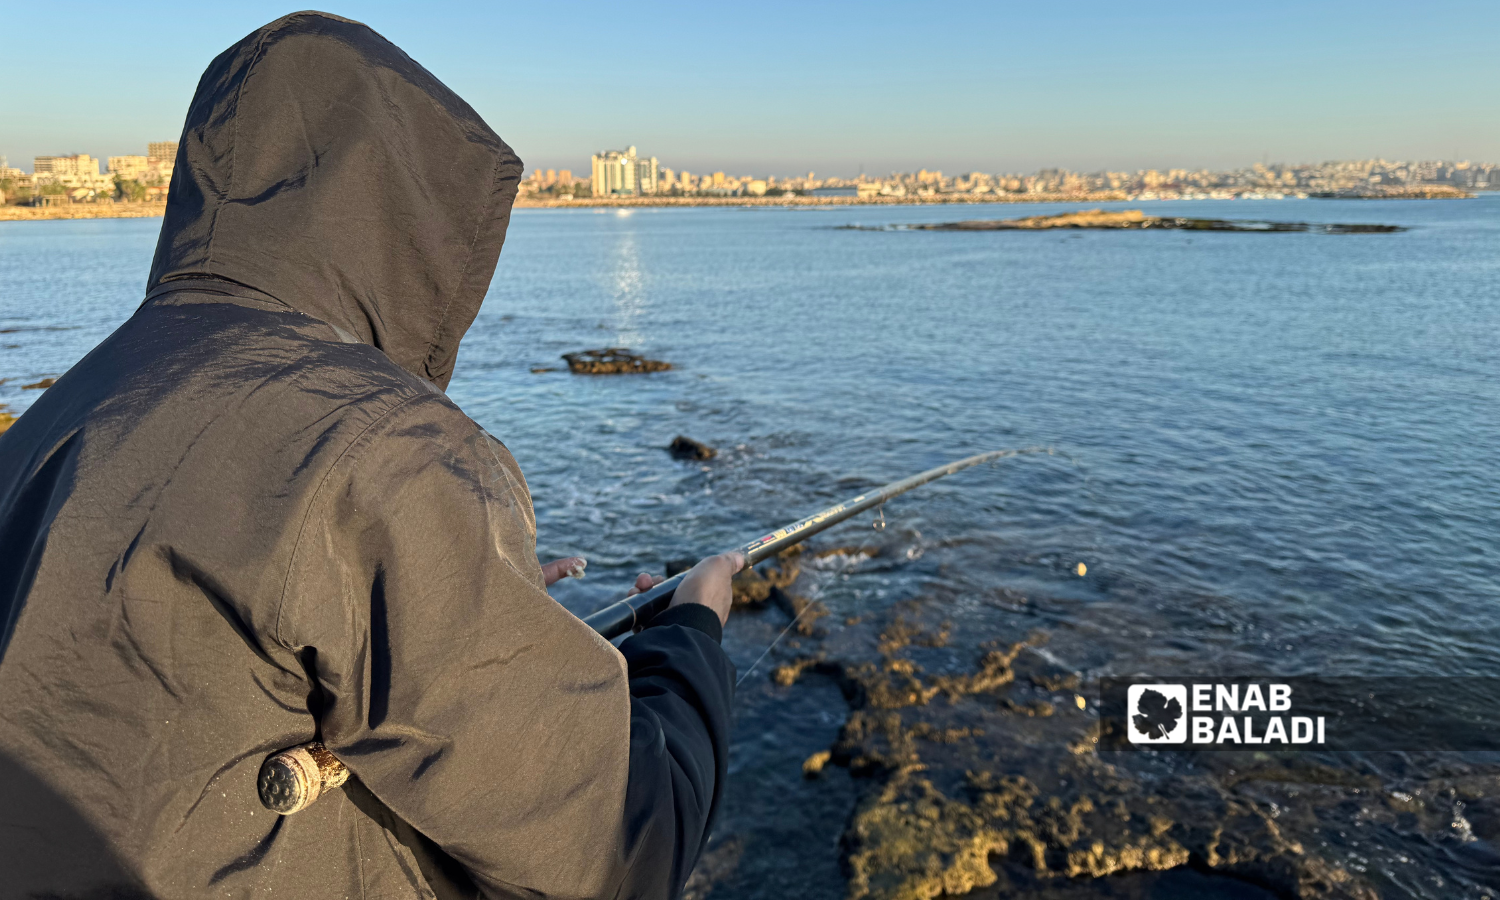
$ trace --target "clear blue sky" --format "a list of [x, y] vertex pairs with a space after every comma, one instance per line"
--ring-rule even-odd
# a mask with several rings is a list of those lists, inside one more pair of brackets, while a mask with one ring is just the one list
[[[769, 3], [533, 2], [526, 3], [348, 2], [327, 9], [371, 24], [469, 100], [532, 167], [586, 169], [591, 151], [632, 145], [676, 168], [762, 174], [886, 172], [924, 167], [954, 171], [1028, 171], [1050, 164], [1072, 168], [1237, 167], [1263, 159], [1292, 162], [1367, 157], [1500, 159], [1500, 7], [1491, 2], [1214, 2]], [[294, 8], [251, 0], [229, 4], [76, 0], [67, 4], [12, 3], [0, 60], [0, 153], [27, 169], [34, 154], [143, 154], [147, 140], [176, 139], [197, 78], [210, 59], [236, 39]]]

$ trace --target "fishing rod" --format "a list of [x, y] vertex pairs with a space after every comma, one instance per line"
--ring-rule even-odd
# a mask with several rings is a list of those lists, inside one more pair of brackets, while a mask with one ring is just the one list
[[[746, 569], [822, 531], [917, 487], [974, 466], [1004, 458], [1028, 454], [1054, 452], [1049, 448], [1023, 448], [983, 453], [933, 468], [832, 506], [735, 549], [744, 555]], [[584, 618], [584, 622], [605, 638], [610, 639], [643, 626], [652, 618], [667, 608], [678, 586], [687, 573], [683, 572], [639, 594], [625, 598]]]
[[[744, 555], [746, 569], [835, 525], [917, 487], [980, 464], [1022, 455], [1055, 452], [1050, 448], [1034, 447], [981, 453], [924, 471], [832, 506], [769, 533], [735, 549]], [[298, 812], [329, 791], [342, 785], [348, 779], [348, 769], [318, 741], [274, 753], [264, 761], [256, 783], [262, 804], [283, 816]], [[667, 608], [686, 573], [684, 571], [643, 592], [621, 600], [582, 619], [586, 624], [608, 640], [645, 626], [652, 618]]]

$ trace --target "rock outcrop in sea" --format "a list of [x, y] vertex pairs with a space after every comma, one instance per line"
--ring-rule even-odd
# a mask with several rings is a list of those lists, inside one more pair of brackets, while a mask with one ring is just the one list
[[714, 458], [717, 454], [717, 450], [713, 447], [682, 435], [677, 435], [667, 447], [668, 452], [676, 459], [683, 460], [705, 461]]
[[941, 223], [923, 223], [874, 227], [862, 226], [842, 226], [851, 230], [904, 231], [1036, 231], [1058, 229], [1137, 230], [1144, 229], [1256, 233], [1381, 234], [1405, 231], [1404, 226], [1360, 223], [1321, 223], [1205, 218], [1148, 216], [1141, 210], [1110, 211], [1095, 209], [1060, 214], [999, 220], [970, 220]]
[[563, 354], [563, 358], [567, 363], [570, 371], [575, 374], [601, 375], [610, 374], [637, 374], [671, 370], [671, 363], [650, 359], [630, 353], [629, 348], [602, 348]]

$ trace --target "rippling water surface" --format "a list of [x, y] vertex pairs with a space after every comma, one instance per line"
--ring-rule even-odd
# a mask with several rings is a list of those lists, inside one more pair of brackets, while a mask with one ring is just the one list
[[[879, 541], [887, 552], [872, 562], [812, 571], [808, 588], [843, 622], [918, 596], [940, 596], [958, 639], [923, 664], [961, 668], [978, 641], [1050, 632], [1049, 661], [1092, 678], [1110, 673], [1497, 675], [1500, 665], [1500, 195], [1469, 201], [1299, 201], [1158, 203], [1151, 214], [1408, 225], [1392, 235], [845, 231], [833, 227], [1061, 212], [1060, 206], [517, 211], [487, 303], [465, 342], [449, 395], [515, 452], [535, 495], [541, 556], [586, 555], [590, 577], [555, 589], [560, 600], [582, 614], [616, 596], [635, 572], [728, 547], [868, 487], [984, 449], [1046, 445], [1060, 452], [973, 470], [891, 502], [879, 536], [866, 519], [831, 533], [821, 546]], [[742, 689], [730, 802], [716, 838], [722, 870], [697, 888], [715, 897], [838, 896], [845, 890], [839, 841], [862, 786], [843, 772], [803, 781], [801, 759], [834, 741], [848, 708], [832, 683], [780, 688], [754, 675]], [[38, 393], [21, 385], [62, 372], [131, 312], [141, 295], [159, 219], [0, 224], [0, 402], [22, 411]], [[1489, 877], [1475, 853], [1492, 844], [1480, 822], [1477, 842], [1385, 837], [1361, 847], [1364, 877], [1388, 896], [1481, 896]], [[573, 349], [622, 345], [675, 364], [668, 374], [614, 378], [531, 372]], [[1093, 879], [1078, 896], [1242, 896], [1243, 885], [1183, 871], [1175, 882]], [[744, 670], [787, 622], [765, 611], [732, 620], [725, 646]], [[709, 464], [676, 463], [661, 449], [678, 433], [721, 448]], [[1337, 764], [1396, 778], [1412, 763], [1342, 758]], [[775, 650], [764, 667], [799, 652], [796, 638]], [[1067, 885], [1016, 886], [1038, 897]], [[997, 748], [1012, 737], [991, 728], [984, 740]]]

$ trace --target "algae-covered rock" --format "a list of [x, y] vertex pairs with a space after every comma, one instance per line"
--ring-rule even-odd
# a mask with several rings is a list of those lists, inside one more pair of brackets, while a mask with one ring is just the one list
[[563, 354], [562, 358], [567, 362], [570, 371], [575, 374], [601, 375], [612, 374], [638, 374], [671, 370], [671, 364], [663, 361], [649, 359], [632, 353], [626, 348], [603, 348]]
[[802, 768], [804, 777], [810, 778], [815, 777], [822, 772], [831, 759], [831, 751], [823, 750], [813, 754], [804, 761]]
[[677, 435], [667, 447], [668, 452], [676, 459], [683, 460], [705, 461], [714, 458], [717, 454], [717, 450], [710, 446], [682, 435]]
[[[846, 769], [858, 794], [840, 843], [849, 900], [900, 900], [965, 894], [1078, 897], [1115, 890], [1096, 879], [1188, 868], [1202, 876], [1241, 881], [1293, 900], [1377, 900], [1389, 885], [1378, 864], [1393, 851], [1431, 854], [1409, 871], [1447, 875], [1455, 853], [1470, 852], [1470, 867], [1500, 835], [1500, 779], [1491, 767], [1458, 768], [1438, 778], [1424, 763], [1405, 770], [1422, 773], [1391, 784], [1377, 770], [1314, 752], [1162, 753], [1100, 752], [1097, 683], [1071, 668], [1084, 658], [1076, 634], [1020, 632], [1039, 601], [991, 607], [1024, 612], [1008, 629], [1003, 613], [992, 631], [968, 634], [945, 615], [961, 597], [926, 595], [839, 618], [843, 625], [777, 646], [771, 696], [806, 701], [797, 685], [820, 678], [835, 683], [849, 708], [833, 745], [794, 757], [801, 777], [830, 787], [829, 766]], [[744, 580], [739, 591], [768, 617], [812, 609], [799, 593], [818, 595], [796, 576], [826, 578], [815, 550]]]
[[[836, 680], [851, 709], [834, 745], [803, 760], [803, 778], [820, 777], [828, 766], [845, 766], [863, 788], [843, 841], [849, 900], [899, 900], [953, 896], [1002, 883], [1089, 879], [1190, 867], [1256, 884], [1298, 900], [1372, 900], [1377, 894], [1361, 870], [1348, 868], [1315, 841], [1330, 807], [1372, 793], [1369, 778], [1296, 758], [1271, 758], [1236, 768], [1188, 768], [1167, 779], [1140, 777], [1127, 754], [1098, 753], [1098, 722], [1088, 705], [1071, 702], [1092, 688], [1041, 655], [1023, 653], [1046, 642], [1046, 634], [1031, 634], [1021, 641], [986, 639], [968, 652], [952, 645], [970, 640], [935, 615], [936, 605], [913, 601], [894, 604], [865, 634], [878, 659], [849, 659], [823, 640], [772, 670], [772, 681], [787, 688], [813, 673]], [[1423, 829], [1437, 836], [1454, 826], [1433, 811]], [[916, 660], [963, 660], [971, 662], [930, 672]], [[1490, 796], [1496, 792], [1477, 781], [1452, 796]], [[1403, 794], [1380, 802], [1380, 809], [1408, 808], [1416, 800]], [[1344, 822], [1358, 819], [1361, 812], [1339, 810]], [[1473, 800], [1479, 820], [1489, 811]]]
[[858, 807], [848, 832], [849, 900], [876, 898], [883, 900], [928, 900], [943, 894], [958, 895], [994, 884], [998, 878], [989, 864], [990, 854], [1008, 854], [1013, 840], [1008, 829], [995, 829], [984, 815], [965, 804], [948, 799], [926, 779], [914, 776], [915, 769], [901, 772], [876, 793], [866, 798]]
[[[913, 230], [948, 231], [1033, 231], [1058, 229], [1155, 230], [1173, 230], [1260, 233], [1302, 232], [1324, 234], [1382, 234], [1407, 230], [1402, 226], [1360, 223], [1319, 223], [1148, 216], [1141, 210], [1108, 211], [1101, 209], [1088, 210], [1001, 220], [972, 220], [943, 223], [925, 223], [895, 227]], [[1088, 567], [1080, 562], [1076, 570], [1080, 576], [1085, 575]]]
[[773, 590], [789, 588], [800, 573], [801, 548], [794, 546], [785, 550], [756, 568], [749, 568], [736, 574], [731, 583], [733, 594], [733, 608], [759, 607], [771, 600]]

